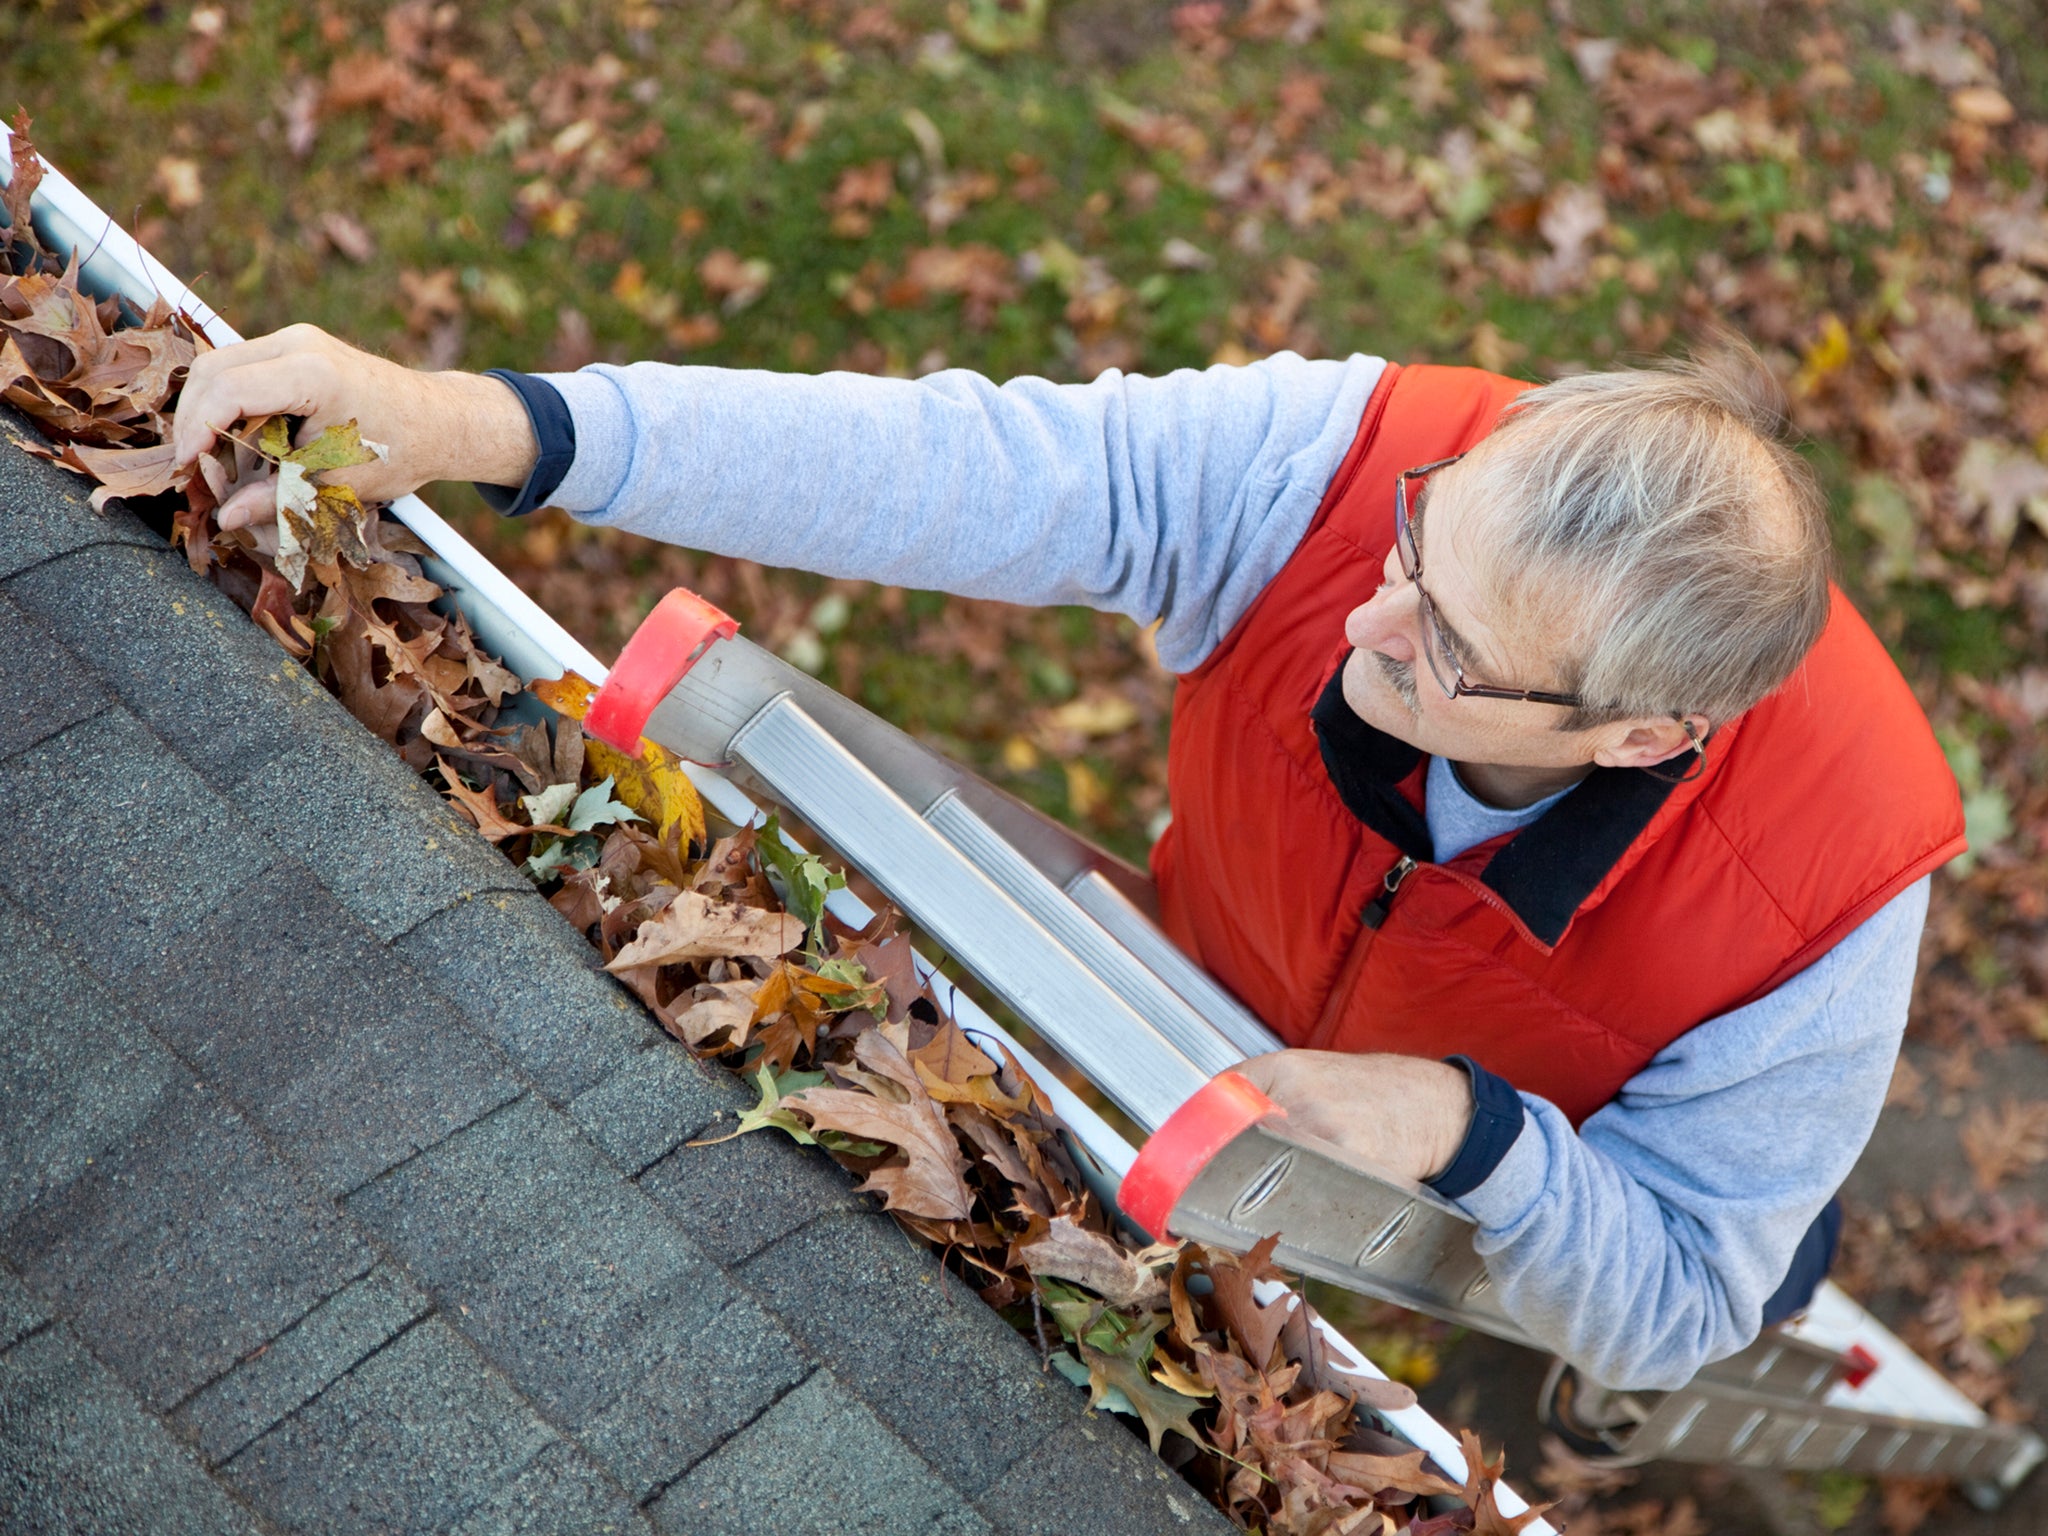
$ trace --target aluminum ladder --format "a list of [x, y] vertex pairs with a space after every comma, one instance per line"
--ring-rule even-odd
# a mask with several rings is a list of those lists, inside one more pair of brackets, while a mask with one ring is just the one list
[[[656, 666], [643, 733], [689, 761], [713, 765], [747, 789], [789, 808], [1147, 1132], [1173, 1136], [1177, 1114], [1217, 1095], [1211, 1079], [1248, 1055], [1279, 1048], [1278, 1039], [1176, 948], [1146, 913], [1152, 889], [1145, 876], [747, 640], [724, 633]], [[1605, 1433], [1613, 1461], [1671, 1460], [1957, 1479], [1977, 1502], [1994, 1505], [2044, 1459], [2043, 1440], [2025, 1427], [1995, 1423], [1837, 1288], [1826, 1284], [1805, 1318], [1708, 1367], [1675, 1393], [1593, 1393], [1621, 1419]], [[1468, 1216], [1424, 1187], [1377, 1171], [1329, 1144], [1292, 1133], [1255, 1092], [1191, 1173], [1149, 1196], [1152, 1227], [1240, 1251], [1278, 1231], [1277, 1262], [1345, 1288], [1534, 1347], [1494, 1299]], [[1155, 1135], [1124, 1182], [1128, 1193], [1163, 1136]], [[645, 670], [629, 647], [612, 676]]]

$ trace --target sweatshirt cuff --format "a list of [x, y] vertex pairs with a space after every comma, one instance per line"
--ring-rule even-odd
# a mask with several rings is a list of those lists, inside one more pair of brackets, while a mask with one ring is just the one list
[[477, 491], [492, 509], [508, 517], [522, 516], [549, 502], [576, 458], [576, 424], [558, 391], [537, 377], [497, 368], [484, 375], [504, 382], [518, 397], [526, 413], [538, 444], [538, 458], [524, 485], [516, 488], [476, 483]]
[[1520, 1137], [1525, 1121], [1525, 1110], [1520, 1096], [1506, 1080], [1488, 1072], [1468, 1057], [1460, 1055], [1445, 1058], [1448, 1063], [1460, 1067], [1470, 1077], [1474, 1098], [1474, 1115], [1461, 1146], [1447, 1168], [1427, 1184], [1440, 1195], [1459, 1201], [1490, 1179]]
[[634, 462], [634, 420], [622, 390], [599, 366], [577, 372], [538, 374], [531, 378], [553, 388], [567, 408], [572, 424], [577, 451], [554, 495], [554, 504], [585, 520], [602, 521], [598, 515], [611, 506], [625, 486]]

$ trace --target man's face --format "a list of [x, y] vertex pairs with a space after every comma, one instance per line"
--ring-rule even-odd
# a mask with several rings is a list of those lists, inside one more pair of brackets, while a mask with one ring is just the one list
[[[1423, 651], [1423, 619], [1416, 587], [1404, 575], [1397, 550], [1389, 550], [1380, 592], [1347, 615], [1345, 634], [1354, 651], [1344, 664], [1342, 686], [1346, 702], [1364, 721], [1429, 753], [1459, 762], [1561, 768], [1590, 762], [1599, 732], [1560, 732], [1561, 706], [1522, 701], [1463, 697], [1447, 699]], [[1429, 478], [1410, 510], [1422, 563], [1421, 579], [1470, 681], [1505, 687], [1563, 690], [1556, 664], [1558, 636], [1510, 634], [1494, 627], [1478, 576], [1501, 552], [1487, 547], [1486, 520], [1464, 500], [1460, 463]]]

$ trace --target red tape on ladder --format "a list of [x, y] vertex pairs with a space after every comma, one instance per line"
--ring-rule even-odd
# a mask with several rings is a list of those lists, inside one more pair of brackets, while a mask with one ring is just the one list
[[680, 587], [670, 591], [636, 629], [591, 704], [582, 723], [586, 732], [618, 750], [637, 757], [647, 718], [715, 640], [737, 635], [738, 622], [694, 593]]
[[1117, 1201], [1122, 1212], [1158, 1240], [1168, 1236], [1168, 1219], [1183, 1194], [1205, 1166], [1247, 1127], [1268, 1116], [1286, 1114], [1245, 1078], [1228, 1071], [1218, 1075], [1187, 1100], [1147, 1140], [1121, 1183]]

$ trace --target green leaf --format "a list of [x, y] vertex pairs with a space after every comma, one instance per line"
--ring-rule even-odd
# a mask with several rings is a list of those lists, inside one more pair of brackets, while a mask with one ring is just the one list
[[818, 856], [798, 854], [783, 841], [778, 819], [772, 816], [763, 824], [755, 846], [775, 877], [787, 910], [810, 930], [812, 950], [821, 950], [823, 943], [822, 921], [825, 901], [831, 892], [845, 887], [845, 875], [830, 869]]
[[1092, 1407], [1106, 1407], [1112, 1394], [1121, 1394], [1145, 1425], [1153, 1451], [1158, 1453], [1165, 1433], [1171, 1429], [1200, 1446], [1202, 1442], [1190, 1419], [1201, 1403], [1153, 1380], [1148, 1368], [1156, 1336], [1167, 1320], [1164, 1313], [1153, 1313], [1140, 1325], [1130, 1330], [1114, 1351], [1093, 1347], [1084, 1340], [1079, 1346], [1082, 1359], [1088, 1368]]
[[[361, 438], [356, 421], [352, 419], [345, 424], [331, 425], [303, 447], [283, 453], [281, 458], [299, 465], [310, 474], [377, 462], [381, 455]], [[265, 443], [271, 436], [266, 428]]]
[[612, 798], [614, 779], [608, 776], [599, 783], [582, 792], [576, 799], [568, 814], [568, 820], [562, 824], [577, 832], [589, 832], [600, 826], [644, 819], [627, 805]]
[[575, 865], [569, 845], [561, 840], [552, 840], [525, 861], [523, 867], [530, 877], [537, 883], [543, 883], [556, 876], [564, 869]]
[[521, 800], [535, 825], [552, 824], [564, 824], [561, 819], [578, 797], [578, 787], [573, 781], [548, 786], [537, 794], [522, 796]]
[[794, 1093], [825, 1084], [825, 1073], [788, 1070], [777, 1076], [764, 1064], [756, 1075], [761, 1097], [756, 1106], [741, 1115], [736, 1129], [727, 1136], [688, 1143], [692, 1146], [716, 1145], [751, 1132], [772, 1128], [783, 1131], [803, 1145], [816, 1145], [817, 1139], [806, 1124], [791, 1111], [782, 1107], [783, 1099]]
[[257, 440], [257, 450], [274, 461], [284, 459], [291, 451], [289, 428], [287, 419], [281, 416], [274, 416], [267, 421]]
[[1093, 1380], [1089, 1366], [1065, 1351], [1057, 1351], [1048, 1356], [1053, 1369], [1074, 1385], [1092, 1390], [1091, 1407], [1135, 1418], [1140, 1416], [1126, 1395], [1119, 1389], [1112, 1387], [1105, 1389], [1098, 1395], [1093, 1394]]

